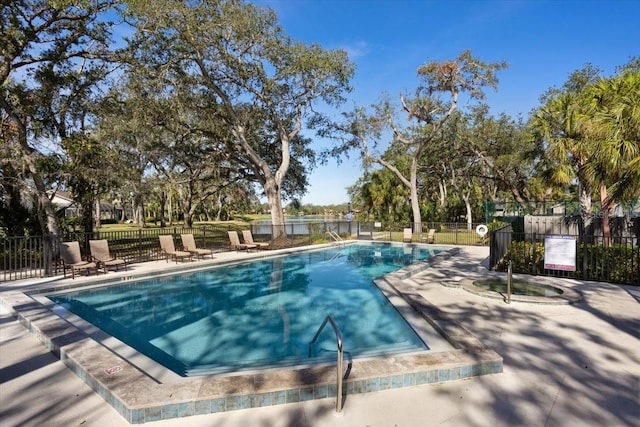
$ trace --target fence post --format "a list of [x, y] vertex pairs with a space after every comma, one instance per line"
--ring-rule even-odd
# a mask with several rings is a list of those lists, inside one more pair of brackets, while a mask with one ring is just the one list
[[138, 260], [142, 260], [143, 259], [142, 238], [142, 230], [140, 227], [138, 230], [139, 243], [138, 248]]
[[532, 258], [531, 267], [530, 271], [532, 275], [536, 273], [536, 234], [534, 231], [532, 234]]
[[507, 304], [510, 304], [512, 287], [512, 263], [510, 262], [508, 266], [507, 281]]
[[202, 226], [203, 242], [203, 247], [208, 248], [206, 238], [206, 230], [207, 230], [206, 226]]
[[593, 279], [590, 276], [589, 265], [594, 263], [589, 261], [589, 253], [593, 254], [594, 250], [589, 251], [589, 244], [594, 244], [594, 238], [585, 235], [583, 238], [583, 266], [582, 279], [586, 280]]

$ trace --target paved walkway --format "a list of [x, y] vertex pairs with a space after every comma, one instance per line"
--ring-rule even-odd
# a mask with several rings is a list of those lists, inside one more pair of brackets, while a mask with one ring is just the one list
[[[334, 400], [328, 399], [149, 423], [144, 426], [367, 426], [376, 427], [399, 426], [640, 426], [640, 311], [637, 288], [600, 283], [545, 278], [540, 280], [556, 281], [584, 293], [584, 300], [572, 306], [558, 306], [515, 303], [508, 305], [498, 300], [483, 298], [460, 289], [441, 286], [439, 281], [486, 275], [487, 248], [465, 247], [459, 255], [444, 261], [412, 279], [423, 297], [434, 303], [504, 357], [504, 372], [466, 380], [347, 396], [343, 413], [338, 415], [334, 412]], [[3, 427], [24, 426], [124, 426], [129, 424], [49, 352], [4, 310], [0, 316], [0, 423]]]

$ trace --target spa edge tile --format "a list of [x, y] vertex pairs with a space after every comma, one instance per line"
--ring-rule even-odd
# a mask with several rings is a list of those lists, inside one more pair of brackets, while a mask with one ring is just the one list
[[211, 408], [211, 400], [205, 399], [203, 400], [198, 400], [194, 402], [194, 415], [208, 414], [212, 412], [213, 412]]
[[444, 382], [449, 380], [449, 374], [450, 374], [448, 369], [438, 369], [437, 374], [437, 381], [440, 382]]
[[166, 419], [177, 418], [179, 413], [179, 404], [169, 404], [161, 407], [161, 415], [162, 419]]
[[178, 417], [184, 417], [191, 416], [195, 414], [195, 402], [184, 402], [186, 403], [182, 403], [178, 404]]
[[272, 405], [278, 405], [286, 403], [286, 392], [284, 391], [276, 391], [269, 393], [272, 395], [271, 402], [272, 400]]
[[416, 375], [412, 373], [409, 374], [404, 374], [403, 377], [403, 385], [404, 387], [416, 385]]
[[291, 389], [293, 390], [288, 390], [284, 393], [286, 393], [286, 403], [293, 403], [301, 401], [300, 396], [300, 390], [298, 389]]
[[321, 385], [319, 386], [314, 386], [313, 389], [313, 398], [316, 399], [320, 399], [328, 397], [328, 386], [326, 385]]
[[300, 401], [304, 401], [313, 400], [314, 396], [314, 391], [313, 387], [305, 387], [300, 389]]
[[129, 415], [124, 417], [132, 424], [140, 424], [145, 422], [145, 414], [143, 408], [142, 410], [138, 409], [134, 409], [136, 410], [131, 410], [129, 411]]
[[354, 381], [350, 381], [347, 386], [347, 393], [350, 394], [357, 394], [366, 392], [366, 381], [358, 380]]
[[392, 386], [392, 381], [391, 377], [381, 377], [379, 380], [379, 386], [380, 390], [386, 390], [391, 388]]
[[272, 406], [272, 393], [263, 393], [261, 394], [257, 394], [248, 396], [248, 404], [250, 408], [262, 407], [267, 406]]
[[[327, 396], [325, 397], [336, 397], [337, 393], [337, 384], [331, 384], [327, 386]], [[344, 392], [344, 382], [343, 384], [343, 394]]]
[[379, 391], [380, 389], [380, 378], [372, 378], [374, 379], [367, 380], [366, 383], [366, 392], [370, 392]]
[[145, 413], [144, 418], [145, 422], [158, 421], [162, 419], [162, 408], [160, 407], [148, 407], [150, 408], [145, 408]]
[[225, 412], [227, 410], [226, 405], [226, 399], [224, 398], [219, 398], [217, 399], [213, 399], [209, 400], [211, 413]]
[[458, 367], [453, 367], [449, 369], [448, 380], [452, 381], [459, 380], [460, 378], [460, 368]]
[[231, 396], [226, 398], [226, 411], [231, 411], [243, 409], [248, 409], [248, 396]]
[[460, 378], [468, 378], [473, 375], [471, 375], [472, 369], [471, 365], [460, 366]]
[[428, 376], [427, 372], [420, 372], [415, 374], [415, 384], [418, 385], [427, 384], [428, 382]]
[[403, 375], [395, 375], [391, 377], [391, 388], [398, 388], [403, 387], [404, 382], [404, 378]]

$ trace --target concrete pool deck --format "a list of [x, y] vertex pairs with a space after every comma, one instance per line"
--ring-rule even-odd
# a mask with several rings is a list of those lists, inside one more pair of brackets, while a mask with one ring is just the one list
[[[337, 415], [332, 398], [146, 423], [152, 426], [230, 426], [243, 425], [304, 426], [543, 425], [597, 425], [618, 426], [637, 425], [640, 418], [640, 377], [638, 288], [599, 283], [552, 279], [583, 293], [583, 300], [571, 306], [554, 306], [520, 303], [505, 304], [501, 301], [483, 298], [460, 289], [442, 286], [443, 281], [486, 276], [487, 248], [463, 247], [458, 255], [442, 261], [407, 280], [420, 295], [467, 329], [504, 358], [504, 372], [465, 380], [380, 391], [364, 394], [347, 394], [342, 414]], [[0, 422], [3, 426], [32, 425], [66, 426], [71, 425], [119, 426], [129, 424], [9, 315], [3, 314], [1, 321], [0, 380]], [[0, 283], [0, 297], [7, 298], [18, 289], [34, 288], [40, 285], [24, 283]], [[163, 262], [134, 265], [134, 269], [159, 269], [168, 266]], [[218, 254], [217, 258], [250, 256], [243, 253]]]

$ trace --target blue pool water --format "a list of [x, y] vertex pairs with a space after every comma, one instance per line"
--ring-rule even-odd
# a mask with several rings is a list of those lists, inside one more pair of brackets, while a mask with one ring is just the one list
[[306, 364], [324, 360], [336, 360], [335, 335], [330, 327], [325, 328], [309, 357], [309, 342], [326, 316], [330, 314], [342, 332], [345, 355], [357, 357], [423, 350], [428, 348], [374, 284], [372, 279], [436, 254], [438, 249], [382, 244], [364, 244], [306, 252], [260, 260], [248, 263], [88, 289], [48, 296], [51, 300], [179, 374], [185, 376], [278, 366]]

